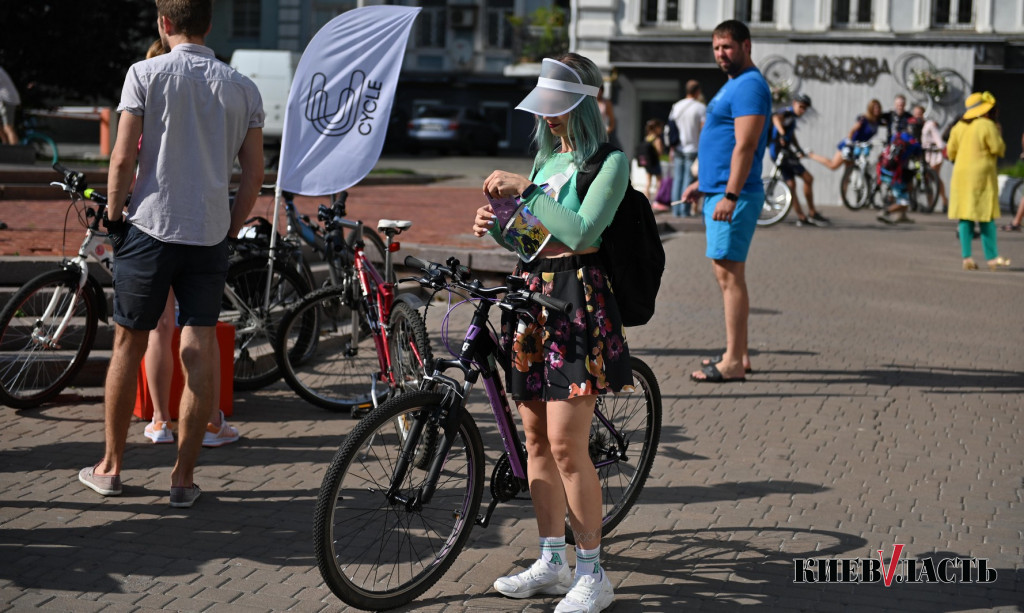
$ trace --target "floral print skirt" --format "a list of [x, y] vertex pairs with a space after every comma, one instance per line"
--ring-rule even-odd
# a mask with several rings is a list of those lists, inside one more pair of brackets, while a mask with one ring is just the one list
[[568, 315], [534, 305], [534, 321], [507, 312], [502, 315], [501, 341], [509, 360], [505, 387], [516, 401], [550, 401], [609, 392], [632, 391], [632, 376], [627, 345], [616, 300], [597, 253], [535, 260], [529, 263], [520, 262], [514, 274], [526, 278], [529, 289], [570, 302], [574, 307]]

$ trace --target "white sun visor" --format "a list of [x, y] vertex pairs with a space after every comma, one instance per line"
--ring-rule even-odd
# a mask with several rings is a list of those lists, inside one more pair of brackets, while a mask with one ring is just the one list
[[558, 61], [545, 58], [542, 63], [541, 72], [536, 86], [516, 108], [538, 115], [548, 117], [566, 114], [580, 104], [586, 96], [597, 96], [600, 88], [584, 84], [577, 72], [570, 67]]

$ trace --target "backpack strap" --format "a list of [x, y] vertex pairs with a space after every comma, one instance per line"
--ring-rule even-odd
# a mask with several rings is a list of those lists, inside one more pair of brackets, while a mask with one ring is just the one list
[[577, 195], [581, 203], [584, 200], [591, 184], [592, 184], [604, 162], [610, 153], [621, 150], [608, 142], [605, 142], [600, 145], [595, 153], [585, 161], [582, 167], [577, 171], [576, 182]]

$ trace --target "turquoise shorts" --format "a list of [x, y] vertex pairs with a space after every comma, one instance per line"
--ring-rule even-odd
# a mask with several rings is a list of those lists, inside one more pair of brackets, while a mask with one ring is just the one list
[[760, 190], [756, 192], [744, 192], [739, 195], [736, 208], [731, 222], [715, 221], [712, 217], [717, 204], [725, 195], [720, 193], [706, 196], [703, 206], [707, 243], [706, 257], [715, 260], [745, 261], [748, 253], [758, 218], [763, 207], [764, 199], [764, 192]]

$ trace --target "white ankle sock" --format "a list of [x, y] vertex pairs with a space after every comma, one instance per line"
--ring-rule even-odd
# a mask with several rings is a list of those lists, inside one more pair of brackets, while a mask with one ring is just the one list
[[595, 579], [600, 580], [603, 573], [600, 563], [600, 546], [590, 550], [586, 550], [576, 547], [576, 559], [575, 576], [592, 575]]
[[566, 565], [566, 559], [565, 555], [566, 545], [565, 537], [539, 537], [540, 549], [540, 558], [544, 560], [550, 565], [554, 567], [560, 567]]

